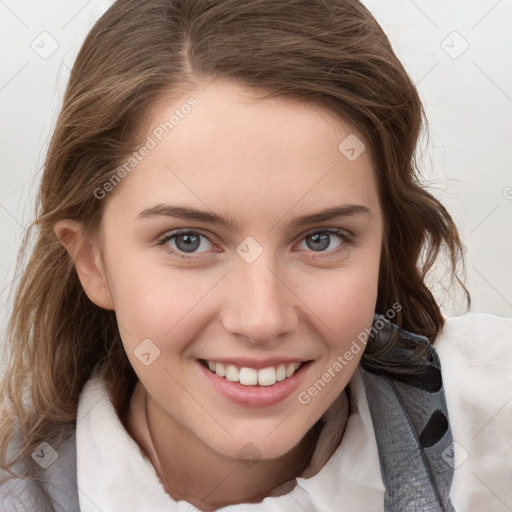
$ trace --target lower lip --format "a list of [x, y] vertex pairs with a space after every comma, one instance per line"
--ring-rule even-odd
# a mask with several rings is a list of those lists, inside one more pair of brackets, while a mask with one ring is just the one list
[[247, 386], [243, 385], [238, 382], [232, 382], [213, 373], [200, 362], [196, 361], [201, 371], [216, 390], [234, 403], [248, 407], [263, 407], [277, 404], [291, 395], [300, 385], [304, 380], [306, 372], [312, 361], [305, 363], [290, 377], [271, 386], [265, 386], [255, 385]]

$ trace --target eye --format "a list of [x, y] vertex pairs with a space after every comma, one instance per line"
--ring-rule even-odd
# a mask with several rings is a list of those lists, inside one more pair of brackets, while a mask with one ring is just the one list
[[[216, 248], [207, 236], [197, 231], [189, 230], [182, 230], [165, 234], [157, 242], [159, 246], [165, 246], [165, 250], [180, 258], [189, 259], [193, 259], [195, 254], [202, 254]], [[307, 233], [301, 240], [301, 244], [299, 244], [299, 249], [304, 249], [303, 243], [307, 244], [305, 249], [318, 254], [317, 258], [328, 257], [334, 256], [343, 251], [347, 250], [350, 245], [351, 239], [343, 230], [337, 229], [323, 229]], [[335, 245], [336, 237], [339, 242]]]
[[[350, 238], [344, 231], [337, 229], [325, 229], [323, 230], [317, 230], [306, 234], [299, 245], [299, 248], [304, 248], [303, 244], [305, 243], [307, 248], [314, 252], [320, 253], [327, 252], [326, 257], [338, 253], [347, 249], [350, 244]], [[336, 238], [340, 241], [336, 246]]]
[[[166, 234], [158, 241], [158, 245], [167, 245], [166, 249], [180, 257], [186, 258], [190, 258], [193, 256], [187, 256], [186, 253], [202, 253], [207, 251], [214, 247], [211, 241], [204, 235], [198, 232], [189, 230], [185, 230]], [[199, 247], [203, 249], [198, 251]]]

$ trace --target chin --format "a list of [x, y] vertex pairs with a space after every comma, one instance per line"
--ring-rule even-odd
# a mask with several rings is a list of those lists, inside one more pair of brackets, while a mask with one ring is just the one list
[[[228, 457], [243, 460], [275, 460], [285, 455], [295, 447], [307, 433], [307, 428], [302, 436], [290, 436], [289, 430], [283, 425], [276, 427], [280, 422], [274, 422], [273, 428], [258, 431], [253, 433], [249, 430], [245, 430], [241, 435], [234, 435], [227, 443], [217, 444], [211, 447], [220, 454]], [[278, 428], [283, 430], [279, 435], [277, 432]]]

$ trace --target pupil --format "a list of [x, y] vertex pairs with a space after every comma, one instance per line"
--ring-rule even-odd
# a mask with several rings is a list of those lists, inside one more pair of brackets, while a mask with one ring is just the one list
[[[195, 235], [187, 234], [183, 234], [176, 237], [176, 244], [178, 248], [182, 251], [187, 252], [191, 252], [195, 251], [198, 247], [200, 242], [199, 236]], [[180, 243], [181, 240], [184, 243]]]
[[[316, 233], [315, 234], [309, 235], [306, 240], [307, 240], [307, 244], [310, 249], [315, 250], [323, 250], [329, 246], [329, 237], [330, 237], [329, 233], [324, 233], [320, 234]], [[311, 246], [308, 241], [312, 241], [314, 245], [319, 243], [319, 246]]]

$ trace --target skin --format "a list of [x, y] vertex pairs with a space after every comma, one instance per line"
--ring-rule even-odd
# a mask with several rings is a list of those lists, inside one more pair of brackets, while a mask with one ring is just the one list
[[[176, 499], [185, 499], [206, 511], [232, 503], [257, 501], [281, 483], [299, 474], [289, 469], [307, 458], [316, 441], [312, 427], [347, 385], [360, 360], [362, 350], [305, 406], [297, 398], [321, 377], [371, 323], [375, 309], [383, 227], [383, 219], [369, 150], [351, 162], [337, 148], [354, 129], [324, 109], [287, 98], [259, 100], [253, 90], [232, 82], [215, 81], [180, 98], [162, 100], [149, 112], [147, 135], [193, 95], [199, 104], [106, 196], [101, 226], [94, 240], [86, 241], [80, 223], [65, 219], [55, 224], [55, 232], [72, 256], [84, 290], [95, 304], [116, 312], [123, 344], [147, 400], [148, 423], [168, 491]], [[277, 356], [313, 360], [299, 389], [277, 405], [255, 409], [235, 404], [214, 390], [197, 368], [197, 359], [214, 359], [228, 356], [258, 359]], [[163, 203], [192, 207], [225, 216], [239, 223], [236, 228], [160, 215], [139, 218], [139, 213]], [[365, 206], [370, 211], [295, 227], [291, 226], [295, 217], [346, 204]], [[180, 259], [177, 238], [159, 246], [158, 241], [165, 234], [184, 227], [205, 235], [195, 253], [180, 252], [192, 258]], [[147, 367], [133, 353], [144, 339], [149, 339], [160, 349], [160, 355]], [[249, 264], [235, 250], [249, 236], [255, 239], [264, 252]], [[318, 250], [306, 236], [327, 229], [341, 229], [349, 239], [331, 235], [328, 247]], [[249, 442], [259, 451], [259, 461], [250, 467], [242, 462], [237, 452]], [[131, 405], [127, 425], [135, 414], [142, 414]], [[140, 432], [129, 432], [140, 442]]]

